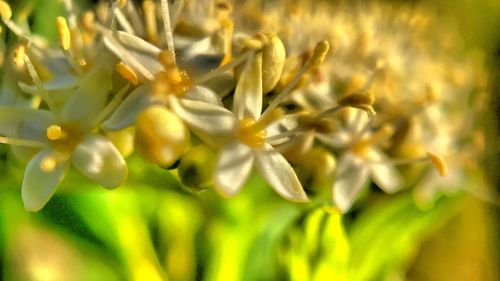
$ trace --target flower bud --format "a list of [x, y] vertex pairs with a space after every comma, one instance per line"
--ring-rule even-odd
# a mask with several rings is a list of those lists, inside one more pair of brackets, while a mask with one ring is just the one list
[[271, 43], [262, 49], [263, 59], [262, 69], [263, 87], [263, 93], [267, 93], [273, 90], [274, 87], [276, 86], [280, 79], [282, 74], [286, 58], [286, 52], [283, 44], [279, 37], [275, 35], [268, 35], [269, 41]]
[[12, 16], [12, 11], [8, 3], [4, 1], [0, 1], [0, 17], [5, 21], [10, 20], [10, 19]]
[[300, 180], [306, 190], [310, 192], [318, 191], [323, 187], [331, 185], [336, 171], [336, 159], [330, 151], [321, 147], [314, 147], [303, 159], [297, 168], [297, 173]]
[[188, 129], [179, 118], [162, 105], [153, 105], [146, 109], [138, 116], [136, 126], [135, 144], [136, 148], [147, 160], [164, 167], [170, 166], [182, 155], [188, 146], [190, 137]]
[[200, 191], [208, 188], [211, 183], [214, 170], [215, 159], [215, 155], [213, 151], [204, 145], [199, 145], [192, 148], [183, 155], [178, 166], [178, 174], [183, 185], [191, 191]]
[[134, 150], [134, 142], [135, 128], [133, 127], [128, 127], [126, 128], [118, 131], [108, 132], [107, 135], [108, 139], [113, 143], [123, 157], [128, 157]]

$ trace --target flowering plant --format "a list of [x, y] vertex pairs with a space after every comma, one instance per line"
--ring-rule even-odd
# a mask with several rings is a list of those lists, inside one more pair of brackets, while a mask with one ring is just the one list
[[[406, 219], [395, 215], [404, 208], [411, 219], [415, 219], [415, 226], [393, 241], [397, 244], [423, 236], [429, 225], [452, 213], [456, 194], [471, 193], [488, 199], [492, 197], [473, 184], [479, 177], [477, 156], [484, 152], [484, 134], [478, 121], [489, 84], [481, 58], [458, 47], [459, 35], [447, 26], [439, 26], [431, 9], [389, 5], [382, 3], [353, 3], [318, 1], [183, 1], [100, 1], [87, 11], [64, 0], [65, 15], [55, 17], [58, 45], [31, 31], [25, 15], [31, 7], [21, 5], [17, 14], [6, 1], [0, 1], [0, 14], [6, 34], [0, 98], [0, 142], [9, 145], [9, 183], [24, 162], [21, 195], [25, 210], [42, 211], [59, 187], [70, 196], [69, 202], [98, 239], [121, 251], [127, 280], [161, 279], [187, 280], [195, 278], [194, 240], [200, 229], [208, 229], [211, 238], [227, 234], [203, 278], [218, 280], [247, 278], [257, 280], [279, 276], [279, 271], [257, 272], [256, 266], [243, 266], [242, 256], [224, 266], [227, 272], [216, 266], [218, 260], [227, 262], [233, 245], [258, 258], [249, 241], [270, 240], [263, 253], [279, 252], [283, 255], [273, 261], [289, 269], [286, 275], [295, 280], [325, 280], [332, 276], [342, 280], [387, 280], [397, 269], [389, 267], [410, 255], [410, 250], [382, 258], [376, 269], [356, 270], [371, 263], [370, 256], [359, 252], [372, 232], [390, 221], [404, 228]], [[167, 252], [164, 266], [157, 265], [145, 222], [156, 217], [167, 227], [158, 231]], [[71, 188], [74, 184], [84, 186], [95, 184], [111, 189], [125, 189], [106, 193], [84, 190], [80, 196], [95, 193], [88, 202], [100, 202], [107, 208], [86, 207]], [[375, 222], [365, 224], [352, 220], [352, 232], [345, 232], [342, 214], [348, 218], [360, 212], [360, 222], [373, 218]], [[245, 207], [262, 214], [257, 231], [252, 229], [252, 219]], [[101, 217], [109, 221], [110, 234], [95, 221]], [[255, 187], [267, 184], [280, 198]], [[376, 209], [388, 202], [377, 223]], [[144, 207], [146, 196], [155, 203], [153, 208]], [[106, 215], [105, 208], [124, 214]], [[246, 232], [251, 240], [238, 240]], [[184, 211], [193, 212], [193, 222]]]

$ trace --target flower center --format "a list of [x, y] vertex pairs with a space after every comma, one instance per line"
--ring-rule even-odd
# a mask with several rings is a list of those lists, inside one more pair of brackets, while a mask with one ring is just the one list
[[284, 115], [284, 111], [281, 109], [276, 109], [264, 116], [264, 115], [256, 121], [251, 118], [245, 118], [239, 121], [239, 124], [237, 132], [237, 136], [240, 141], [251, 147], [257, 147], [262, 145], [265, 143], [266, 137], [265, 129], [271, 124], [277, 121]]
[[239, 124], [237, 134], [238, 139], [242, 142], [251, 147], [257, 147], [262, 145], [265, 141], [265, 132], [256, 128], [256, 122], [250, 118], [246, 118], [239, 121]]
[[46, 130], [46, 134], [47, 138], [50, 142], [56, 151], [62, 154], [71, 154], [72, 152], [81, 140], [83, 136], [83, 134], [80, 129], [76, 126], [72, 125], [58, 125], [54, 124], [49, 126]]
[[367, 158], [370, 151], [371, 146], [383, 143], [389, 139], [393, 135], [394, 131], [393, 127], [387, 125], [382, 127], [378, 130], [369, 136], [358, 141], [352, 147], [352, 152], [362, 158]]
[[157, 97], [161, 99], [165, 99], [169, 95], [182, 96], [191, 88], [192, 84], [191, 80], [186, 71], [182, 70], [175, 66], [169, 66], [171, 67], [166, 67], [166, 69], [158, 73], [154, 82], [153, 83], [153, 94]]

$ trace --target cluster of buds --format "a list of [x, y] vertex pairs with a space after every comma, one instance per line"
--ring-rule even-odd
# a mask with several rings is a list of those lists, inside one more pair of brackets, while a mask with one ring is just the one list
[[457, 169], [449, 174], [461, 174], [461, 163], [479, 146], [470, 137], [474, 125], [461, 111], [468, 107], [471, 93], [484, 86], [484, 79], [471, 62], [457, 62], [450, 49], [453, 38], [446, 38], [436, 43], [429, 34], [430, 20], [423, 11], [392, 8], [369, 4], [362, 6], [311, 1], [286, 1], [263, 4], [258, 1], [234, 2], [219, 0], [192, 1], [144, 0], [140, 6], [132, 1], [99, 2], [95, 9], [78, 16], [70, 0], [64, 0], [68, 17], [58, 17], [56, 23], [60, 45], [54, 48], [13, 20], [10, 5], [0, 0], [0, 12], [3, 23], [18, 39], [14, 50], [7, 55], [0, 99], [0, 142], [10, 144], [15, 155], [27, 162], [22, 189], [22, 196], [26, 209], [36, 212], [46, 204], [72, 165], [92, 181], [108, 188], [116, 188], [125, 182], [128, 174], [126, 159], [134, 150], [149, 162], [175, 171], [184, 185], [195, 190], [213, 187], [223, 196], [232, 197], [240, 191], [255, 168], [274, 191], [287, 200], [304, 203], [325, 190], [333, 196], [333, 204], [342, 212], [348, 211], [367, 183], [372, 182], [387, 194], [428, 181], [420, 197], [430, 200], [440, 184], [434, 175], [447, 176], [448, 168], [442, 155], [450, 154]]

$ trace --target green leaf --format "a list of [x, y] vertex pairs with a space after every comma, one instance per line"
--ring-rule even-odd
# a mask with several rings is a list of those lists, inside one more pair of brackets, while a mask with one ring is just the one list
[[355, 220], [350, 231], [350, 244], [352, 248], [349, 269], [349, 280], [361, 281], [380, 280], [386, 280], [391, 276], [403, 274], [405, 265], [418, 248], [421, 242], [453, 213], [455, 200], [451, 198], [442, 198], [433, 209], [426, 211], [420, 209], [415, 205], [410, 193], [397, 196], [393, 196], [390, 200], [384, 200], [370, 207]]

